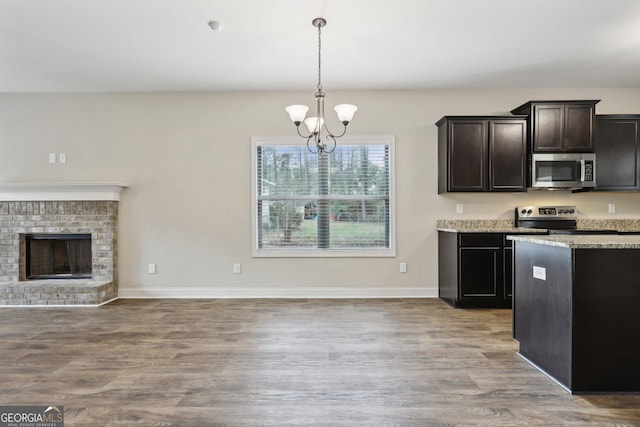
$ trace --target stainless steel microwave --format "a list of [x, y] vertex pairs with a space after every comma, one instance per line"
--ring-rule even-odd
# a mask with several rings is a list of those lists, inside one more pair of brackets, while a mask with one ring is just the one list
[[547, 188], [550, 189], [573, 189], [590, 188], [595, 187], [596, 183], [595, 164], [596, 166], [596, 157], [594, 153], [532, 153], [531, 172], [531, 187], [539, 189]]

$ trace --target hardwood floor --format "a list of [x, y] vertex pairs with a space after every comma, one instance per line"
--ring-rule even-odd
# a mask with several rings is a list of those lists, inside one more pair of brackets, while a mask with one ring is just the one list
[[640, 395], [605, 395], [571, 396], [516, 355], [517, 343], [511, 337], [511, 310], [455, 310], [436, 299], [332, 300], [121, 300], [98, 309], [76, 308], [6, 308], [0, 310], [0, 405], [64, 405], [66, 426], [244, 426], [328, 425], [343, 426], [503, 426], [526, 425], [563, 426], [640, 426]]

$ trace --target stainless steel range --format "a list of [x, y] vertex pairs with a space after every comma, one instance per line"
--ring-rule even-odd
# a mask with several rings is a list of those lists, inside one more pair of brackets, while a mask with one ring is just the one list
[[515, 208], [515, 227], [544, 229], [548, 229], [550, 234], [617, 234], [617, 230], [599, 229], [581, 229], [577, 227], [578, 211], [576, 206], [520, 206]]

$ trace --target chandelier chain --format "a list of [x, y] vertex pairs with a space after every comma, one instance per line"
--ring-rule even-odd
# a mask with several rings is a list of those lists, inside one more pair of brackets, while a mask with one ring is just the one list
[[321, 25], [318, 25], [318, 81], [317, 86], [318, 92], [322, 92], [321, 73]]

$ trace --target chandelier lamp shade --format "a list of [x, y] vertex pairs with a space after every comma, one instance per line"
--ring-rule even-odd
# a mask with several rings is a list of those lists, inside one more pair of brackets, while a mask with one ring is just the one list
[[[347, 126], [351, 121], [357, 109], [356, 105], [346, 104], [341, 104], [334, 107], [339, 120], [343, 126], [342, 132], [338, 134], [331, 132], [327, 126], [325, 119], [325, 94], [322, 89], [321, 72], [321, 28], [327, 24], [325, 18], [317, 18], [312, 21], [312, 25], [318, 29], [318, 74], [317, 91], [315, 95], [316, 105], [315, 116], [306, 117], [309, 107], [305, 105], [291, 105], [285, 108], [296, 127], [298, 134], [302, 137], [307, 139], [307, 147], [312, 153], [317, 154], [330, 153], [336, 148], [336, 139], [345, 135]], [[300, 128], [302, 123], [306, 125], [308, 133], [304, 130], [301, 132]]]

